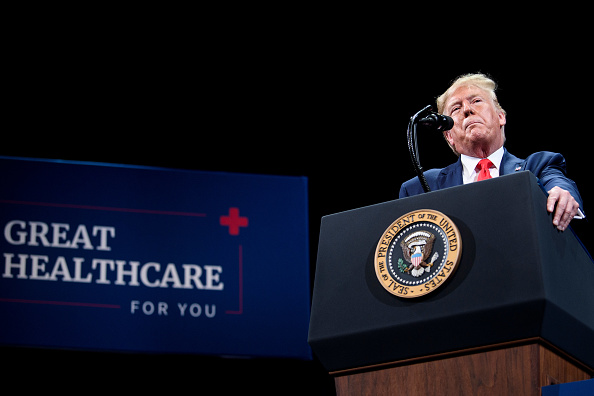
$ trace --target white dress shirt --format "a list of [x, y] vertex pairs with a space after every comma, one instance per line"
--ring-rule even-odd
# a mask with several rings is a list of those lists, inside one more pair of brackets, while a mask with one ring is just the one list
[[[476, 158], [461, 154], [461, 159], [463, 167], [463, 183], [466, 184], [471, 183], [476, 181], [479, 173], [476, 169], [477, 165], [481, 158]], [[492, 178], [498, 177], [500, 174], [500, 168], [502, 159], [504, 152], [503, 146], [497, 150], [487, 158], [493, 163], [494, 167], [489, 169]]]

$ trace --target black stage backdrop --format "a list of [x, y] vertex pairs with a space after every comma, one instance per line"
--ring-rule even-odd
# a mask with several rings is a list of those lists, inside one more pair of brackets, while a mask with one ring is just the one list
[[[431, 50], [412, 50], [413, 45], [385, 38], [378, 40], [371, 32], [343, 33], [321, 29], [312, 34], [306, 26], [294, 25], [295, 30], [250, 28], [230, 34], [225, 28], [195, 31], [176, 26], [171, 32], [144, 30], [67, 29], [56, 27], [32, 33], [25, 29], [17, 33], [7, 60], [11, 71], [5, 75], [5, 120], [0, 155], [106, 162], [204, 170], [307, 176], [309, 181], [311, 271], [313, 280], [320, 218], [324, 215], [397, 198], [400, 184], [415, 175], [407, 153], [406, 128], [410, 116], [435, 100], [459, 74], [479, 71], [491, 75], [499, 84], [498, 99], [507, 112], [506, 148], [520, 158], [541, 150], [561, 152], [567, 160], [569, 177], [578, 183], [588, 213], [594, 194], [589, 186], [592, 154], [591, 78], [587, 75], [586, 56], [550, 46], [545, 37], [521, 39], [521, 48], [503, 50], [494, 42], [482, 43], [478, 51], [457, 42], [431, 45]], [[218, 389], [221, 393], [253, 389], [261, 394], [333, 394], [333, 383], [318, 362], [225, 359], [214, 357], [119, 354], [27, 349], [5, 347], [0, 350], [16, 381], [30, 378], [31, 372], [20, 368], [36, 366], [38, 381], [27, 381], [27, 386], [75, 390], [79, 386], [103, 389], [146, 390]], [[420, 160], [424, 168], [443, 167], [457, 160], [440, 134], [423, 133], [419, 137]], [[593, 251], [592, 232], [586, 221], [572, 222], [589, 250]], [[74, 382], [64, 385], [65, 377]]]

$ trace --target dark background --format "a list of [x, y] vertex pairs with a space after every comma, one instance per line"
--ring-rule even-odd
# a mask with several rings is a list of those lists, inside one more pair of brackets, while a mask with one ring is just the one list
[[[5, 118], [0, 155], [136, 164], [188, 169], [308, 176], [309, 186], [311, 269], [313, 279], [320, 218], [324, 215], [397, 198], [400, 184], [415, 176], [406, 147], [406, 127], [409, 117], [440, 95], [457, 75], [479, 71], [491, 75], [499, 84], [498, 97], [507, 114], [507, 149], [520, 158], [541, 150], [561, 152], [567, 160], [569, 177], [578, 183], [587, 211], [594, 196], [589, 185], [592, 83], [585, 53], [573, 50], [583, 37], [573, 32], [528, 33], [502, 41], [466, 31], [463, 35], [423, 41], [367, 23], [365, 27], [345, 22], [336, 25], [308, 19], [267, 23], [244, 23], [239, 27], [219, 15], [216, 23], [204, 27], [208, 15], [193, 23], [129, 14], [127, 18], [57, 21], [19, 25], [10, 32], [5, 60], [9, 70], [4, 76]], [[254, 390], [262, 394], [333, 394], [333, 384], [318, 361], [227, 359], [215, 357], [130, 354], [27, 349], [3, 347], [0, 355], [11, 367], [6, 376], [34, 388], [75, 390], [77, 385], [100, 390], [172, 390], [214, 388], [222, 392]], [[424, 169], [447, 166], [457, 159], [439, 134], [426, 133], [419, 136], [420, 159]], [[592, 252], [592, 232], [585, 220], [573, 227]]]

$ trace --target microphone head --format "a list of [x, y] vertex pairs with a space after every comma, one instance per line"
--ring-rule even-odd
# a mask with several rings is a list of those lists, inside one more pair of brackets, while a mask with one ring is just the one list
[[429, 115], [419, 120], [418, 124], [441, 132], [449, 130], [453, 128], [454, 122], [452, 118], [448, 116], [432, 112]]
[[444, 118], [444, 124], [443, 129], [440, 130], [442, 131], [446, 131], [452, 129], [454, 125], [454, 121], [451, 117], [444, 115], [439, 115]]

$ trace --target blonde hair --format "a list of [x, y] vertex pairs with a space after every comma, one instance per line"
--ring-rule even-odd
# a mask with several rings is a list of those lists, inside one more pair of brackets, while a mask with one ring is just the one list
[[501, 106], [498, 101], [495, 91], [497, 87], [496, 83], [490, 78], [483, 74], [478, 73], [476, 74], [465, 74], [455, 79], [448, 89], [436, 99], [438, 113], [443, 114], [445, 104], [449, 97], [455, 90], [461, 86], [475, 86], [489, 92], [494, 103], [499, 110], [506, 114], [505, 110]]
[[[490, 78], [484, 74], [478, 73], [474, 74], [468, 74], [462, 75], [455, 79], [446, 91], [436, 99], [437, 108], [439, 114], [443, 114], [445, 105], [451, 94], [458, 88], [462, 86], [475, 86], [486, 91], [490, 94], [492, 100], [497, 109], [506, 115], [506, 112], [499, 103], [495, 92], [497, 88], [497, 84]], [[450, 144], [446, 137], [446, 131], [444, 131], [443, 135], [453, 152], [458, 156], [461, 154], [456, 151], [455, 147]], [[501, 130], [505, 141], [505, 126], [502, 126]]]

